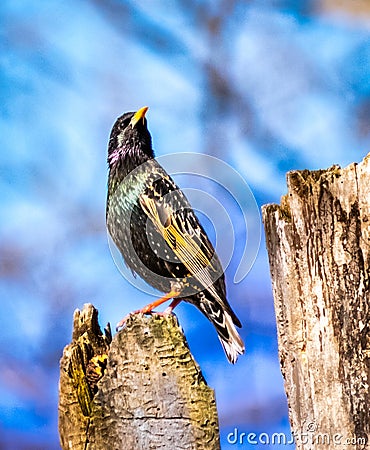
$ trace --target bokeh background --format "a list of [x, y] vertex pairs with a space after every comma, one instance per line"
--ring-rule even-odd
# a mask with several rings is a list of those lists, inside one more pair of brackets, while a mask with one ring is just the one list
[[[157, 155], [175, 152], [200, 152], [221, 158], [240, 172], [251, 188], [259, 205], [278, 201], [285, 192], [285, 172], [292, 169], [316, 169], [360, 160], [370, 151], [370, 3], [366, 0], [203, 0], [139, 0], [67, 0], [61, 1], [2, 0], [0, 7], [0, 109], [0, 449], [58, 449], [57, 414], [58, 362], [64, 346], [70, 341], [73, 310], [90, 301], [99, 309], [101, 324], [117, 322], [125, 313], [147, 303], [152, 298], [131, 286], [116, 269], [109, 250], [105, 228], [106, 148], [109, 133], [116, 116], [149, 104], [148, 120]], [[262, 239], [259, 255], [246, 280], [234, 286], [235, 261], [227, 268], [229, 298], [242, 321], [247, 353], [235, 366], [228, 365], [213, 329], [191, 305], [179, 305], [177, 313], [194, 355], [201, 366], [209, 384], [216, 390], [223, 449], [246, 448], [279, 448], [266, 445], [229, 445], [227, 435], [237, 427], [240, 432], [289, 432], [286, 400], [279, 368], [273, 303], [265, 245]]]

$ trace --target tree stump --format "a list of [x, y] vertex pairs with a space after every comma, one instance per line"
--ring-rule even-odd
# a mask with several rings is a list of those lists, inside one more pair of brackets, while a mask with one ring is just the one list
[[65, 348], [60, 365], [59, 431], [62, 449], [88, 450], [194, 449], [215, 450], [220, 448], [217, 412], [213, 390], [208, 387], [198, 365], [193, 359], [182, 331], [173, 315], [167, 317], [134, 315], [130, 317], [125, 327], [111, 339], [109, 330], [103, 335], [99, 327], [97, 310], [91, 305], [85, 305], [83, 311], [75, 311], [74, 320], [73, 342]]
[[366, 448], [370, 430], [370, 244], [370, 154], [359, 164], [353, 164], [343, 169], [336, 165], [327, 170], [311, 171], [294, 171], [287, 174], [288, 193], [281, 201], [281, 205], [265, 205], [263, 213], [277, 321], [280, 363], [288, 399], [290, 419], [298, 449], [320, 448], [317, 444], [324, 444], [323, 448]]

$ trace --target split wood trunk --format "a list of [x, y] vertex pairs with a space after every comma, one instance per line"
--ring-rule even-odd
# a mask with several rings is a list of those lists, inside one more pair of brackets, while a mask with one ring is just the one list
[[287, 174], [288, 194], [282, 198], [281, 205], [265, 205], [263, 213], [276, 313], [281, 367], [285, 382], [292, 430], [296, 438], [297, 449], [336, 448], [360, 449], [368, 447], [367, 441], [370, 436], [370, 190], [370, 154], [359, 164], [353, 164], [343, 169], [335, 166], [327, 170], [311, 171], [294, 171]]
[[72, 343], [65, 348], [60, 365], [59, 410], [59, 430], [62, 449], [115, 450], [184, 449], [216, 450], [220, 448], [217, 412], [213, 390], [207, 386], [199, 367], [194, 360], [175, 316], [164, 317], [154, 316], [149, 317], [137, 316], [130, 317], [125, 328], [111, 339], [110, 329], [103, 335], [98, 324], [98, 311], [91, 305], [85, 305], [83, 311], [75, 311]]

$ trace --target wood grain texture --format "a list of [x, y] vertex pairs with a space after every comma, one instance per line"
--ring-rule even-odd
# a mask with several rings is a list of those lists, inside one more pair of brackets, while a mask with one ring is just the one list
[[[69, 372], [65, 370], [65, 365], [71, 365], [68, 347], [61, 361], [60, 403], [60, 428], [62, 448], [85, 449], [174, 449], [220, 449], [217, 411], [213, 390], [207, 386], [199, 367], [192, 357], [182, 331], [175, 316], [161, 317], [155, 315], [148, 317], [137, 315], [129, 318], [125, 328], [115, 335], [110, 345], [103, 375], [97, 382], [88, 417], [84, 416], [80, 407], [80, 416], [74, 425], [69, 421], [68, 426], [61, 426], [63, 422], [62, 416], [68, 411], [61, 396], [74, 397], [74, 402], [67, 402], [73, 409], [73, 417], [79, 404], [76, 400], [76, 390], [71, 379], [66, 381], [65, 377]], [[68, 383], [68, 388], [61, 389], [64, 383]], [[75, 439], [72, 448], [67, 445]]]
[[322, 434], [328, 434], [331, 445], [323, 448], [333, 448], [333, 436], [339, 433], [344, 438], [353, 438], [355, 443], [350, 448], [366, 448], [363, 437], [370, 436], [369, 384], [370, 380], [370, 192], [370, 154], [359, 164], [353, 164], [343, 169], [335, 166], [327, 170], [315, 171], [294, 171], [287, 174], [288, 194], [282, 198], [281, 205], [265, 205], [263, 213], [277, 321], [280, 360], [288, 401], [292, 430], [297, 436], [297, 449], [318, 448], [310, 442]]
[[98, 311], [90, 304], [86, 304], [82, 311], [76, 310], [74, 314], [72, 343], [65, 347], [60, 363], [59, 398], [59, 429], [60, 441], [62, 449], [86, 449], [86, 434], [90, 421], [90, 417], [92, 410], [92, 402], [97, 389], [97, 382], [101, 377], [105, 367], [109, 345], [111, 340], [110, 329], [106, 329], [105, 334], [102, 333], [98, 323]]

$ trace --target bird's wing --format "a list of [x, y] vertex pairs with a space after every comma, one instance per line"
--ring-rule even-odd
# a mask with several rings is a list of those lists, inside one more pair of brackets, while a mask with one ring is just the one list
[[141, 207], [178, 258], [185, 266], [189, 271], [191, 276], [197, 279], [212, 295], [216, 299], [224, 306], [224, 302], [213, 285], [216, 279], [222, 275], [222, 268], [213, 248], [198, 220], [192, 210], [184, 194], [179, 190], [168, 191], [164, 196], [163, 183], [168, 185], [168, 181], [156, 180], [139, 198]]

